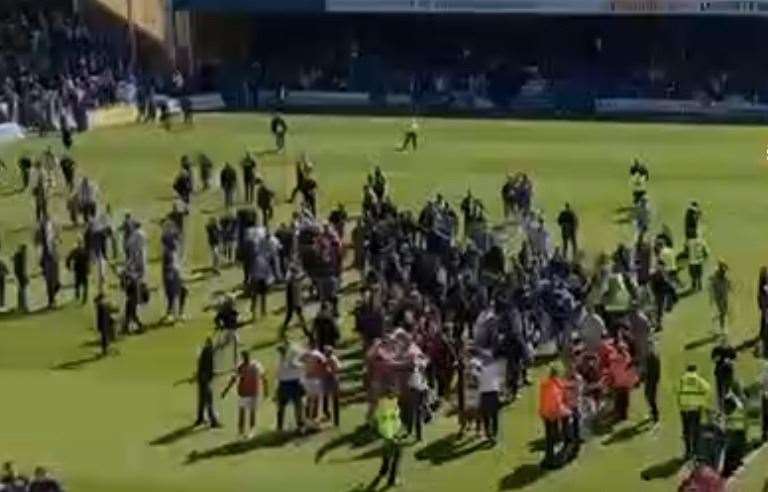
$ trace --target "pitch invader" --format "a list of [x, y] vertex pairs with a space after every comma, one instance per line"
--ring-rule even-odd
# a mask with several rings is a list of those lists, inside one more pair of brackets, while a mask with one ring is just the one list
[[416, 118], [412, 118], [405, 130], [403, 144], [397, 149], [402, 152], [407, 151], [410, 145], [415, 152], [418, 147], [418, 138], [419, 126], [418, 122]]
[[630, 168], [630, 184], [632, 189], [633, 203], [636, 207], [640, 202], [646, 195], [647, 183], [650, 177], [647, 167], [636, 158]]

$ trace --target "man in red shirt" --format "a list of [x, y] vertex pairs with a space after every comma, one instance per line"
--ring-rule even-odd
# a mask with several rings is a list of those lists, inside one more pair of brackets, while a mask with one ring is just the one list
[[257, 419], [256, 419], [259, 400], [264, 394], [268, 393], [268, 385], [265, 371], [259, 362], [251, 359], [248, 351], [241, 351], [241, 362], [222, 393], [222, 398], [225, 397], [233, 385], [237, 382], [237, 390], [239, 398], [238, 427], [239, 436], [243, 437], [246, 436], [245, 429], [245, 418], [246, 410], [249, 414], [249, 429], [248, 438], [252, 437], [255, 431]]

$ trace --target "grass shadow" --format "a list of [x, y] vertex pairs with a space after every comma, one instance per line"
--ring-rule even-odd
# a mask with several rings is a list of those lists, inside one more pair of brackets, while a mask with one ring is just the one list
[[684, 458], [678, 457], [674, 457], [663, 462], [652, 465], [641, 471], [641, 478], [645, 481], [650, 481], [660, 479], [666, 479], [676, 474], [682, 467], [686, 461]]
[[77, 370], [87, 365], [99, 361], [104, 357], [99, 353], [95, 354], [78, 359], [61, 363], [52, 367], [53, 370]]
[[188, 424], [156, 438], [149, 442], [149, 446], [160, 446], [172, 444], [195, 433], [196, 428], [193, 424]]
[[637, 436], [642, 434], [650, 429], [649, 423], [653, 423], [651, 419], [647, 418], [642, 421], [613, 433], [607, 439], [602, 442], [603, 445], [607, 446], [630, 440]]
[[337, 436], [321, 446], [315, 453], [315, 463], [319, 463], [327, 454], [339, 448], [347, 446], [351, 448], [360, 448], [368, 445], [378, 440], [378, 435], [373, 428], [367, 425], [361, 425], [349, 433]]
[[291, 433], [275, 431], [271, 431], [248, 440], [235, 440], [216, 447], [201, 451], [193, 451], [188, 454], [185, 463], [186, 465], [193, 464], [200, 461], [239, 455], [260, 449], [277, 448], [285, 445], [299, 437], [299, 433]]
[[710, 335], [700, 339], [695, 340], [684, 345], [684, 350], [689, 351], [708, 345], [717, 341], [719, 337], [718, 335]]
[[437, 439], [415, 453], [415, 458], [420, 461], [428, 461], [434, 465], [439, 465], [462, 458], [480, 450], [489, 448], [486, 441], [478, 441], [472, 444], [473, 440], [461, 440], [458, 434], [454, 433], [444, 437]]
[[518, 466], [514, 471], [500, 480], [498, 490], [502, 491], [522, 489], [531, 485], [545, 476], [549, 471], [536, 464], [529, 464], [531, 463]]

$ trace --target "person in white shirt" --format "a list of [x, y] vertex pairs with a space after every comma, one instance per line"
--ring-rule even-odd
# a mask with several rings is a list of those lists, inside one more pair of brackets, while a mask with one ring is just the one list
[[480, 357], [483, 363], [479, 375], [478, 391], [480, 396], [480, 413], [482, 418], [484, 431], [488, 440], [491, 445], [495, 445], [498, 437], [499, 424], [498, 415], [500, 408], [500, 400], [499, 396], [505, 373], [504, 360], [495, 358], [490, 351], [480, 351]]
[[288, 403], [292, 403], [294, 410], [295, 422], [298, 430], [301, 434], [304, 430], [303, 413], [303, 401], [304, 389], [301, 382], [302, 377], [304, 373], [304, 365], [301, 360], [302, 354], [292, 347], [286, 345], [282, 345], [278, 347], [279, 358], [277, 372], [278, 387], [277, 392], [277, 430], [282, 433], [284, 426], [284, 419], [285, 409]]
[[460, 435], [463, 435], [466, 430], [470, 429], [474, 426], [476, 435], [479, 435], [481, 428], [480, 403], [479, 382], [479, 377], [483, 367], [483, 363], [478, 357], [472, 357], [467, 365], [465, 378], [464, 399], [464, 413], [461, 420]]

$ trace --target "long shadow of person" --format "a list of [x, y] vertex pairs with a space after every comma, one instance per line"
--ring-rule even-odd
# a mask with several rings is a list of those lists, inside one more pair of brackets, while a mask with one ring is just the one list
[[197, 428], [193, 425], [189, 424], [173, 430], [163, 435], [156, 438], [149, 442], [149, 446], [158, 446], [169, 445], [193, 434], [198, 430], [203, 430], [202, 427]]
[[660, 463], [652, 465], [641, 471], [641, 478], [646, 481], [669, 478], [678, 472], [686, 462], [682, 457], [674, 457]]
[[378, 435], [372, 427], [365, 425], [361, 425], [351, 432], [338, 436], [324, 444], [316, 451], [315, 458], [315, 463], [319, 463], [325, 455], [335, 450], [347, 445], [351, 448], [360, 448], [368, 445], [374, 442], [378, 439]]
[[259, 449], [272, 448], [280, 447], [290, 442], [299, 437], [299, 433], [288, 433], [276, 431], [272, 431], [248, 440], [237, 440], [209, 449], [201, 451], [193, 451], [189, 453], [186, 459], [185, 464], [189, 465], [204, 460], [243, 454]]
[[487, 442], [480, 440], [475, 442], [471, 439], [467, 440], [462, 440], [456, 433], [437, 439], [415, 453], [415, 458], [420, 461], [428, 461], [434, 465], [441, 465], [447, 462], [462, 458], [480, 450], [489, 448]]
[[533, 464], [529, 463], [518, 466], [512, 473], [502, 478], [499, 482], [498, 490], [502, 491], [523, 489], [539, 480], [549, 472], [537, 464]]

